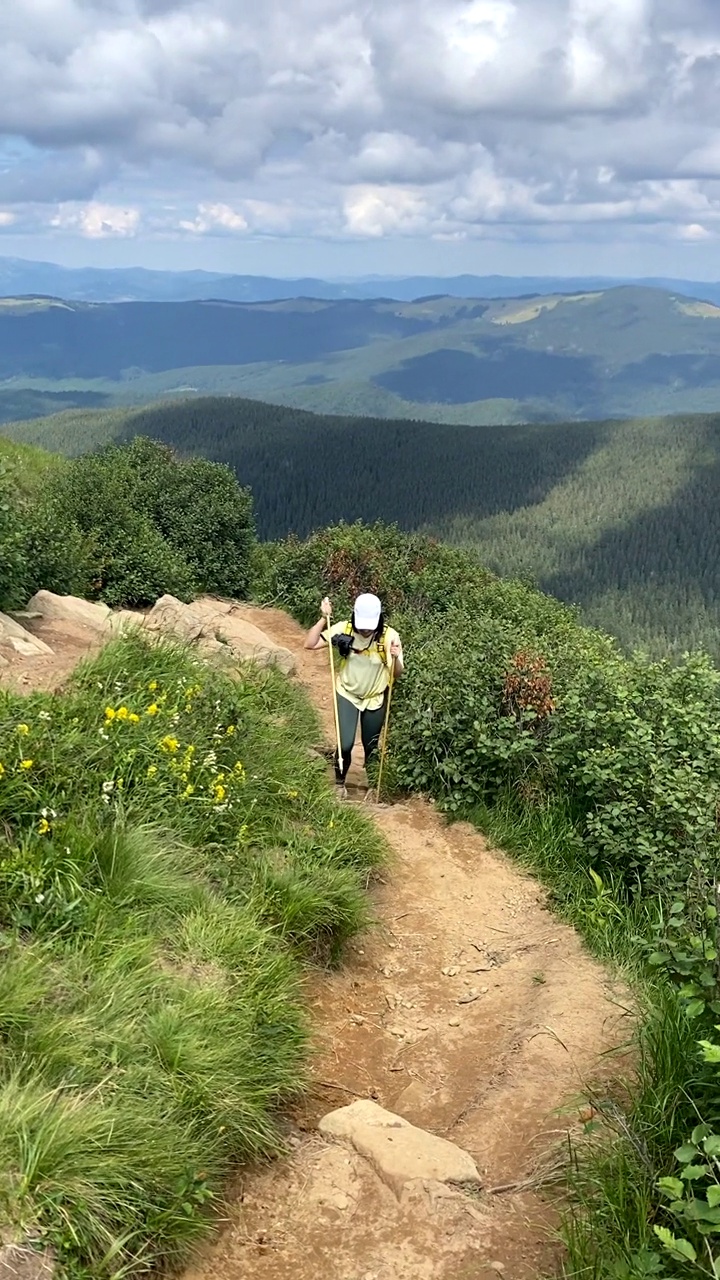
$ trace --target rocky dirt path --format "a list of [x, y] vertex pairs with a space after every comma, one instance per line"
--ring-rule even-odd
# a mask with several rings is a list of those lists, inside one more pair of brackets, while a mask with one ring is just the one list
[[[603, 1057], [628, 1038], [627, 996], [585, 952], [576, 934], [549, 914], [541, 887], [467, 825], [447, 826], [428, 803], [415, 801], [371, 810], [391, 849], [391, 862], [372, 891], [376, 926], [350, 948], [341, 972], [311, 978], [308, 995], [316, 1038], [312, 1091], [289, 1125], [290, 1158], [246, 1173], [230, 1198], [225, 1223], [182, 1280], [492, 1280], [525, 1280], [552, 1272], [558, 1258], [552, 1197], [537, 1188], [537, 1173], [552, 1165], [565, 1134], [583, 1121], [582, 1085], [618, 1068]], [[414, 1184], [398, 1197], [357, 1154], [318, 1136], [317, 1123], [327, 1111], [366, 1097], [471, 1153], [485, 1188], [472, 1196], [432, 1184]], [[5, 649], [0, 684], [22, 691], [59, 687], [82, 655], [99, 647], [100, 637], [77, 623], [33, 622], [29, 629], [53, 648], [53, 654], [26, 658]], [[304, 653], [301, 630], [283, 613], [242, 606], [241, 615], [298, 655], [298, 676], [321, 713], [329, 742], [334, 734], [325, 654]]]
[[[548, 913], [542, 888], [466, 824], [447, 826], [428, 803], [415, 801], [372, 810], [392, 850], [392, 861], [373, 893], [376, 927], [352, 947], [341, 972], [312, 979], [310, 999], [316, 1042], [313, 1091], [291, 1127], [291, 1158], [246, 1175], [230, 1203], [225, 1227], [183, 1280], [482, 1280], [502, 1274], [509, 1280], [523, 1280], [553, 1271], [559, 1250], [552, 1237], [557, 1217], [549, 1198], [532, 1185], [539, 1170], [551, 1165], [566, 1133], [583, 1122], [582, 1087], [608, 1070], [602, 1056], [628, 1039], [626, 996], [584, 950], [576, 934]], [[472, 1155], [483, 1177], [484, 1192], [474, 1196], [416, 1184], [399, 1198], [357, 1154], [317, 1136], [320, 1116], [357, 1098], [371, 1098], [413, 1123], [457, 1143]], [[246, 608], [245, 616], [298, 655], [298, 676], [321, 712], [329, 741], [332, 737], [332, 713], [325, 655], [302, 652], [302, 631], [281, 612]]]

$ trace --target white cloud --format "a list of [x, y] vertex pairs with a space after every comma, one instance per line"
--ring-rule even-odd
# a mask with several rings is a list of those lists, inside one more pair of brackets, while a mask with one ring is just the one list
[[682, 240], [692, 243], [701, 243], [713, 238], [712, 233], [705, 227], [698, 223], [693, 223], [678, 226], [678, 237]]
[[183, 220], [179, 224], [181, 229], [199, 234], [204, 234], [210, 231], [247, 232], [248, 224], [244, 216], [224, 203], [210, 204], [204, 203], [199, 205], [197, 217], [193, 221]]
[[344, 210], [347, 228], [352, 234], [369, 237], [375, 237], [398, 233], [425, 232], [428, 228], [428, 208], [420, 195], [408, 189], [384, 187], [376, 188], [367, 186], [351, 190], [346, 196]]
[[12, 225], [16, 220], [16, 216], [13, 212], [5, 210], [0, 210], [0, 227], [6, 227]]
[[137, 234], [141, 220], [140, 208], [123, 208], [100, 202], [90, 202], [83, 206], [62, 204], [50, 220], [50, 226], [64, 230], [75, 229], [84, 237], [90, 239], [100, 239], [108, 237], [131, 237]]
[[590, 234], [589, 229], [648, 226], [679, 241], [714, 237], [720, 216], [720, 127], [715, 124], [720, 93], [720, 30], [716, 0], [302, 0], [267, 0], [251, 7], [245, 0], [5, 0], [0, 10], [0, 133], [20, 140], [14, 154], [0, 158], [0, 202], [23, 218], [94, 239], [180, 232], [187, 236], [310, 235], [375, 239], [398, 236], [469, 237], [485, 234], [529, 236], [530, 230], [563, 226], [571, 239]]

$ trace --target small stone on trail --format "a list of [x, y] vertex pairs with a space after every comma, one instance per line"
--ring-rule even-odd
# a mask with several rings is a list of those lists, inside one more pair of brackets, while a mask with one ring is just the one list
[[459, 1027], [461, 1024], [461, 1020], [458, 1018], [454, 1018], [449, 1020], [448, 1025], [451, 1027]]
[[319, 1130], [324, 1136], [344, 1141], [372, 1165], [379, 1177], [399, 1196], [406, 1183], [417, 1181], [469, 1184], [480, 1187], [481, 1179], [474, 1161], [468, 1153], [449, 1141], [412, 1125], [401, 1117], [363, 1099], [328, 1114], [319, 1123]]
[[491, 1269], [500, 1274], [504, 1273], [506, 1268], [504, 1264], [499, 1261], [492, 1261], [490, 1264]]

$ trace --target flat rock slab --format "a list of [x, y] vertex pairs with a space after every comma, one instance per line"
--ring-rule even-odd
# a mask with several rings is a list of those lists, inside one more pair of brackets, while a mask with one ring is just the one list
[[449, 1141], [412, 1125], [402, 1117], [387, 1111], [371, 1101], [363, 1099], [326, 1115], [319, 1123], [319, 1130], [323, 1135], [346, 1143], [371, 1164], [380, 1178], [399, 1196], [407, 1184], [419, 1181], [472, 1186], [479, 1188], [482, 1184], [475, 1162], [469, 1154]]
[[0, 613], [0, 643], [7, 645], [23, 656], [31, 657], [46, 654], [52, 654], [52, 649], [43, 641], [29, 632], [15, 620], [4, 613]]
[[41, 589], [28, 603], [26, 613], [42, 617], [45, 621], [73, 622], [101, 632], [105, 629], [111, 611], [108, 606], [102, 603], [94, 603], [72, 596], [63, 596]]

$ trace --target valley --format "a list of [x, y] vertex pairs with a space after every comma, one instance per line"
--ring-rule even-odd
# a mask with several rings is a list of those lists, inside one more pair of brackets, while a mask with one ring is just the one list
[[559, 421], [713, 411], [720, 408], [720, 305], [660, 289], [627, 285], [603, 289], [521, 298], [460, 298], [433, 295], [411, 301], [353, 298], [332, 300], [304, 297], [252, 303], [220, 301], [94, 303], [35, 297], [0, 299], [0, 420], [16, 420], [67, 407], [112, 407], [145, 403], [164, 397], [232, 394], [325, 413], [425, 420], [469, 425]]

